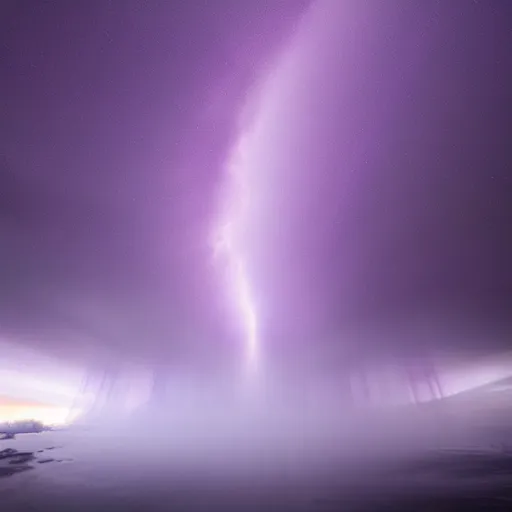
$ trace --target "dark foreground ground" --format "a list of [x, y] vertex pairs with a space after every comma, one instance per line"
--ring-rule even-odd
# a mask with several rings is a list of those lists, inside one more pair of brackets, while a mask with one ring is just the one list
[[[418, 448], [405, 450], [398, 456], [400, 444], [373, 456], [372, 452], [398, 436], [383, 438], [372, 444], [372, 431], [376, 436], [380, 427], [376, 421], [351, 449], [344, 452], [323, 449], [321, 457], [314, 458], [302, 445], [308, 442], [305, 437], [294, 445], [284, 442], [288, 446], [275, 455], [276, 443], [264, 454], [269, 442], [239, 456], [228, 440], [224, 448], [197, 444], [189, 437], [172, 446], [170, 432], [141, 434], [78, 431], [41, 433], [0, 441], [0, 511], [11, 512], [52, 510], [56, 512], [119, 511], [127, 512], [204, 511], [240, 512], [249, 511], [342, 511], [347, 512], [512, 511], [512, 451], [507, 450], [512, 436], [512, 426], [504, 393], [449, 402], [442, 415], [423, 412], [417, 423], [409, 423], [408, 430], [420, 429], [427, 419], [439, 429], [433, 436], [423, 436], [423, 443], [403, 433], [403, 443]], [[473, 405], [478, 402], [487, 404], [494, 400], [500, 412], [476, 414]], [[350, 444], [350, 435], [343, 442]], [[448, 430], [448, 435], [437, 435]]]
[[[212, 510], [233, 511], [237, 510], [344, 511], [382, 511], [411, 512], [475, 510], [482, 511], [512, 511], [512, 456], [505, 453], [449, 452], [430, 453], [420, 460], [391, 467], [374, 467], [359, 481], [348, 482], [341, 480], [337, 487], [332, 481], [303, 483], [295, 488], [294, 482], [269, 482], [263, 487], [260, 482], [239, 481], [214, 485], [206, 478], [190, 476], [190, 481], [166, 487], [164, 474], [161, 481], [146, 482], [143, 473], [138, 481], [119, 486], [115, 476], [102, 488], [89, 488], [87, 476], [75, 489], [67, 487], [60, 489], [54, 484], [53, 488], [41, 489], [32, 482], [18, 480], [17, 485], [0, 487], [0, 509], [7, 512], [52, 510], [57, 512], [98, 510], [121, 511], [205, 511]], [[14, 480], [21, 477], [20, 472], [33, 472], [32, 476], [37, 480], [38, 465], [60, 464], [73, 461], [51, 457], [46, 450], [39, 453], [3, 453], [0, 457], [9, 457], [9, 464], [1, 466], [0, 476]]]

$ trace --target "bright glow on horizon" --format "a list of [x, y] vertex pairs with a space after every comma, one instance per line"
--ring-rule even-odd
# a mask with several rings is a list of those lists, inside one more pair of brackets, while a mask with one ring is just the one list
[[47, 426], [63, 426], [72, 422], [80, 415], [80, 411], [76, 410], [71, 411], [68, 407], [64, 407], [47, 405], [34, 403], [19, 402], [11, 400], [0, 400], [0, 423], [35, 420]]
[[80, 385], [83, 374], [83, 369], [69, 364], [65, 364], [44, 354], [28, 348], [21, 344], [9, 343], [2, 340], [1, 345], [3, 356], [0, 366], [0, 423], [30, 420], [38, 421], [48, 426], [62, 426], [74, 421], [80, 413], [80, 408], [73, 408], [72, 405], [80, 391]]

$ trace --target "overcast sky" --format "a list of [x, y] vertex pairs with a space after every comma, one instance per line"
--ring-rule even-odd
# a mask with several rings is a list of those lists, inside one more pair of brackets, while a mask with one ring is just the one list
[[[211, 244], [211, 229], [218, 215], [219, 195], [229, 178], [225, 164], [244, 133], [248, 133], [247, 174], [258, 213], [244, 228], [252, 285], [259, 300], [263, 342], [302, 346], [339, 338], [339, 333], [362, 325], [372, 331], [401, 332], [416, 322], [438, 333], [452, 324], [450, 337], [423, 333], [452, 346], [481, 343], [498, 346], [512, 309], [512, 254], [509, 231], [512, 224], [512, 148], [510, 144], [512, 109], [511, 35], [512, 4], [504, 0], [478, 1], [248, 0], [54, 1], [6, 2], [0, 15], [0, 325], [6, 337], [30, 337], [42, 350], [80, 342], [57, 332], [75, 331], [126, 353], [168, 358], [192, 347], [203, 355], [230, 350], [238, 343], [222, 274], [216, 271]], [[252, 115], [243, 116], [248, 101]]]

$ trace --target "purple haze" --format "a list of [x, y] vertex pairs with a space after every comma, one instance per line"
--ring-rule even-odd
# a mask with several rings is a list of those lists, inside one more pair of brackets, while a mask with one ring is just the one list
[[239, 368], [257, 362], [259, 381], [286, 403], [322, 402], [339, 404], [385, 401], [378, 393], [411, 398], [404, 374], [419, 381], [455, 352], [469, 358], [491, 346], [502, 349], [509, 329], [510, 248], [503, 243], [510, 215], [505, 131], [492, 130], [506, 110], [510, 80], [504, 69], [507, 27], [498, 9], [481, 3], [396, 2], [377, 4], [366, 0], [247, 3], [232, 0], [221, 9], [213, 2], [122, 4], [96, 2], [89, 7], [44, 3], [22, 13], [14, 4], [3, 36], [7, 87], [3, 102], [2, 178], [7, 191], [2, 218], [2, 267], [1, 328], [5, 338], [109, 374], [95, 387], [108, 396], [126, 366], [135, 362], [152, 369], [161, 388], [171, 387], [172, 376], [187, 374], [174, 388], [238, 387]]
[[36, 478], [18, 474], [24, 492], [9, 493], [5, 506], [55, 507], [70, 499], [103, 497], [98, 511], [117, 499], [144, 510], [173, 507], [260, 510], [279, 504], [308, 511], [316, 496], [336, 496], [341, 487], [368, 486], [431, 485], [412, 476], [394, 481], [390, 465], [430, 448], [490, 442], [471, 431], [478, 419], [467, 402], [499, 405], [498, 393], [455, 395], [508, 377], [512, 372], [511, 356], [505, 353], [510, 334], [511, 287], [509, 231], [512, 222], [509, 133], [511, 77], [505, 68], [511, 41], [509, 7], [496, 2], [404, 0], [289, 0], [135, 1], [113, 2], [13, 2], [2, 5], [0, 62], [2, 75], [0, 153], [0, 333], [2, 340], [0, 383], [12, 398], [39, 400], [82, 415], [81, 421], [96, 430], [52, 432], [27, 441], [30, 450], [53, 438], [74, 464], [40, 467]]

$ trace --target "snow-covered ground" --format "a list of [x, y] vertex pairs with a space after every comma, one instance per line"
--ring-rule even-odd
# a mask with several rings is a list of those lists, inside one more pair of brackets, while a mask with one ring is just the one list
[[[99, 421], [65, 430], [18, 436], [15, 440], [0, 441], [0, 451], [8, 448], [34, 453], [34, 459], [17, 462], [9, 456], [0, 459], [0, 469], [24, 465], [28, 470], [0, 479], [0, 512], [53, 510], [58, 511], [121, 510], [125, 511], [212, 510], [235, 511], [258, 510], [400, 510], [396, 508], [378, 508], [379, 497], [415, 494], [436, 495], [456, 491], [466, 495], [506, 484], [512, 471], [506, 464], [504, 474], [493, 473], [492, 467], [503, 467], [503, 460], [510, 460], [502, 447], [512, 445], [512, 413], [508, 410], [512, 393], [506, 382], [467, 392], [463, 391], [510, 375], [511, 359], [501, 356], [456, 369], [451, 365], [440, 373], [449, 398], [415, 406], [382, 402], [379, 408], [342, 406], [336, 393], [313, 387], [310, 398], [294, 384], [284, 387], [265, 379], [266, 389], [248, 388], [239, 394], [202, 384], [195, 387], [178, 380], [165, 407], [136, 409], [144, 401], [135, 394], [145, 387], [136, 380], [126, 405], [108, 415], [108, 404], [100, 409]], [[460, 476], [460, 465], [481, 466], [482, 471]], [[40, 398], [59, 398], [51, 388], [44, 388]], [[442, 458], [429, 455], [444, 449]], [[326, 389], [332, 391], [337, 387], [327, 382]], [[132, 389], [123, 381], [122, 390]], [[350, 503], [341, 506], [343, 499], [350, 499]], [[410, 505], [406, 510], [421, 510]]]
[[[252, 409], [219, 408], [216, 415], [209, 409], [200, 408], [170, 417], [157, 412], [140, 415], [122, 426], [114, 423], [31, 435], [20, 435], [16, 440], [0, 441], [0, 450], [7, 448], [35, 452], [36, 459], [29, 463], [33, 469], [0, 480], [0, 511], [58, 511], [121, 510], [125, 511], [216, 510], [341, 510], [400, 510], [396, 508], [379, 508], [379, 501], [394, 495], [441, 495], [455, 490], [465, 496], [510, 482], [512, 463], [500, 474], [493, 474], [493, 458], [508, 459], [502, 444], [512, 444], [512, 436], [506, 430], [483, 429], [477, 412], [466, 405], [473, 402], [467, 397], [423, 406], [360, 412], [346, 415], [317, 410], [315, 414], [272, 408], [268, 405]], [[485, 390], [485, 399], [476, 392], [473, 398], [481, 404], [497, 400], [500, 410], [504, 411], [503, 393], [509, 394], [508, 390], [495, 391]], [[462, 476], [457, 464], [463, 468], [477, 464], [484, 469]], [[443, 449], [443, 458], [427, 455]], [[49, 458], [55, 459], [41, 465], [38, 460]], [[487, 426], [493, 416], [487, 413]]]

